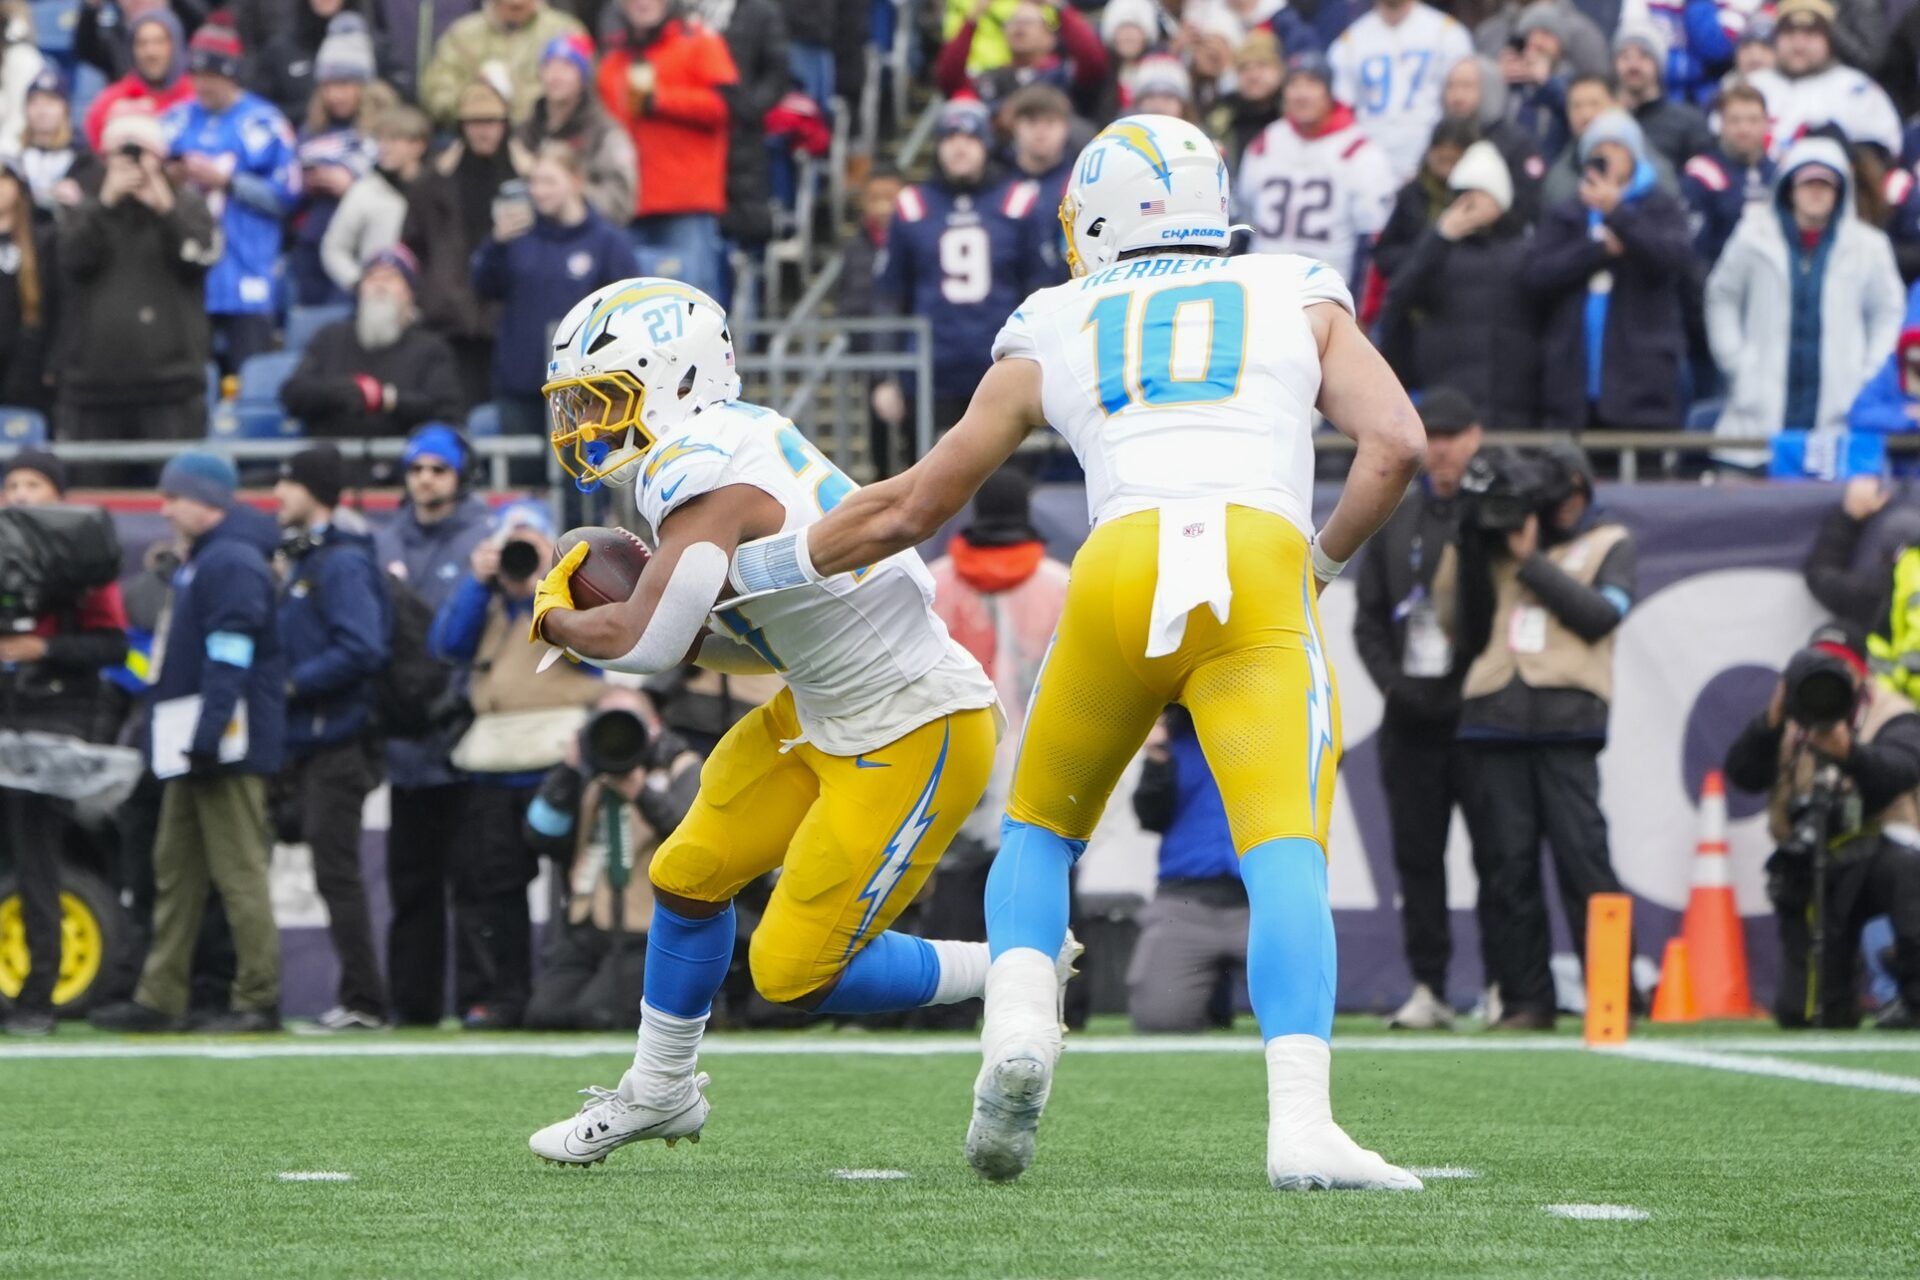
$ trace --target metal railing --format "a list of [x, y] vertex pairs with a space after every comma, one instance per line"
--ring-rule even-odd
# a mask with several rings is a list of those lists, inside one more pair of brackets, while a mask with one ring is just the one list
[[[867, 396], [874, 381], [911, 375], [917, 388], [932, 387], [932, 342], [929, 322], [921, 315], [898, 317], [814, 317], [807, 324], [755, 325], [746, 331], [749, 340], [768, 334], [763, 354], [757, 341], [746, 342], [738, 364], [750, 398], [775, 408], [794, 421], [842, 469], [863, 480], [875, 477], [867, 435], [855, 428], [867, 423]], [[911, 403], [913, 456], [922, 456], [932, 446], [935, 428], [931, 395], [920, 394]], [[811, 311], [825, 297], [841, 269], [842, 259], [836, 257], [802, 301]]]

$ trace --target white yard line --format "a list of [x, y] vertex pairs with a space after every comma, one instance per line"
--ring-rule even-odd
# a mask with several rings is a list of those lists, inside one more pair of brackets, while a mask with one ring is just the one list
[[[1812, 1083], [1920, 1096], [1920, 1078], [1862, 1069], [1836, 1067], [1790, 1060], [1763, 1053], [1727, 1052], [1669, 1043], [1644, 1042], [1607, 1050], [1610, 1054], [1642, 1061], [1698, 1067]], [[1777, 1049], [1805, 1052], [1805, 1046], [1791, 1043], [1773, 1045]]]
[[336, 1171], [287, 1171], [277, 1174], [277, 1180], [284, 1182], [347, 1182], [352, 1180], [351, 1173]]
[[1632, 1206], [1605, 1204], [1550, 1204], [1542, 1207], [1554, 1216], [1577, 1221], [1645, 1221], [1651, 1216], [1645, 1211]]
[[[52, 1040], [0, 1044], [0, 1061], [171, 1058], [193, 1059], [487, 1057], [583, 1058], [631, 1053], [631, 1035], [493, 1037], [451, 1040], [417, 1040], [374, 1033], [343, 1033], [337, 1036], [250, 1040], [180, 1038]], [[1822, 1080], [1834, 1074], [1898, 1081], [1920, 1093], [1920, 1080], [1749, 1056], [1774, 1053], [1920, 1052], [1920, 1037], [1873, 1037], [1863, 1034], [1856, 1037], [1647, 1039], [1603, 1052], [1648, 1060], [1737, 1069], [1739, 1063], [1761, 1061], [1774, 1064], [1756, 1073]], [[946, 1035], [888, 1038], [881, 1035], [799, 1035], [719, 1033], [702, 1043], [701, 1054], [712, 1056], [867, 1056], [900, 1057], [971, 1056], [980, 1052], [976, 1038]], [[1461, 1035], [1335, 1036], [1337, 1053], [1486, 1054], [1583, 1051], [1583, 1042], [1571, 1036], [1481, 1036]], [[1074, 1036], [1065, 1042], [1070, 1055], [1256, 1054], [1261, 1042], [1252, 1036]]]

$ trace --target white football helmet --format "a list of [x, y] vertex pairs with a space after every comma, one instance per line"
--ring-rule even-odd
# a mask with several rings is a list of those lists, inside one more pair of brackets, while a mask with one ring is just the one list
[[658, 439], [707, 406], [737, 399], [741, 390], [726, 313], [712, 298], [695, 288], [667, 278], [648, 277], [625, 280], [599, 289], [576, 304], [556, 327], [543, 394], [548, 398], [552, 420], [551, 445], [563, 468], [584, 488], [599, 482], [626, 484], [634, 478], [633, 466]]
[[1058, 214], [1067, 241], [1066, 260], [1075, 278], [1109, 267], [1122, 252], [1143, 248], [1203, 245], [1227, 249], [1230, 233], [1228, 213], [1230, 189], [1226, 165], [1217, 147], [1201, 129], [1178, 118], [1160, 115], [1133, 115], [1119, 119], [1100, 132], [1078, 157]]

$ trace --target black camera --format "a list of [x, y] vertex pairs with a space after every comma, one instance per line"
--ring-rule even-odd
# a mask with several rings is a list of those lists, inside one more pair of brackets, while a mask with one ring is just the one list
[[1482, 448], [1468, 463], [1461, 480], [1463, 527], [1482, 534], [1504, 536], [1521, 528], [1529, 515], [1542, 515], [1571, 492], [1570, 482], [1552, 460], [1499, 446]]
[[1797, 652], [1789, 661], [1783, 676], [1784, 693], [1783, 706], [1786, 717], [1805, 729], [1818, 729], [1852, 718], [1857, 695], [1853, 672], [1841, 658], [1814, 647]]
[[581, 729], [579, 740], [580, 758], [586, 772], [597, 775], [618, 777], [627, 774], [645, 762], [652, 738], [643, 719], [632, 711], [616, 707], [596, 711]]
[[92, 507], [57, 505], [0, 507], [0, 631], [30, 631], [40, 615], [75, 599], [89, 589], [112, 583], [121, 569], [121, 550], [113, 521], [106, 511]]
[[541, 570], [541, 550], [532, 542], [522, 539], [511, 539], [500, 547], [499, 574], [505, 580], [517, 583], [524, 582], [534, 576]]

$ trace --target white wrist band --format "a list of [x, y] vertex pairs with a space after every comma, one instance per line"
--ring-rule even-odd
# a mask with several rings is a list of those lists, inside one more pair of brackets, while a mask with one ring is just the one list
[[808, 528], [804, 526], [795, 531], [756, 539], [741, 544], [736, 548], [727, 580], [738, 595], [755, 594], [820, 582], [825, 579], [813, 566], [807, 547]]
[[1343, 560], [1335, 561], [1325, 553], [1316, 534], [1310, 541], [1310, 560], [1314, 577], [1324, 584], [1329, 584], [1337, 578], [1346, 567], [1349, 561]]

